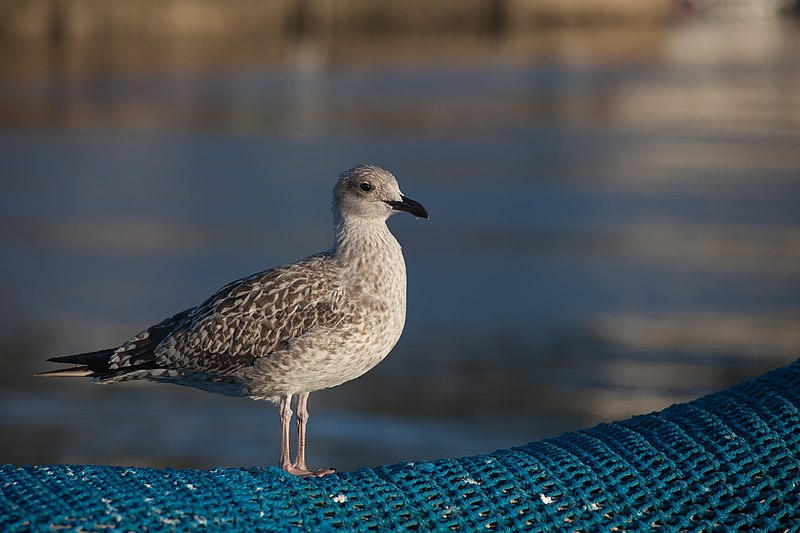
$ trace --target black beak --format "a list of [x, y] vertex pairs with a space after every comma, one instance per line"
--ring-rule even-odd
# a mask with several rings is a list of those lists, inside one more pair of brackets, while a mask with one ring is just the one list
[[427, 219], [429, 218], [427, 210], [420, 203], [416, 201], [401, 195], [401, 201], [384, 201], [394, 210], [407, 212], [417, 217]]

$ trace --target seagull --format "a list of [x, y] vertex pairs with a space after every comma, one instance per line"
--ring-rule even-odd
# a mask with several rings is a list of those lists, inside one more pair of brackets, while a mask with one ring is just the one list
[[[334, 469], [309, 470], [305, 458], [309, 393], [341, 384], [361, 376], [382, 361], [398, 342], [404, 327], [406, 312], [406, 269], [401, 247], [386, 225], [387, 218], [401, 210], [426, 220], [429, 214], [420, 203], [403, 195], [393, 174], [379, 167], [361, 164], [342, 173], [334, 187], [332, 207], [335, 236], [333, 247], [291, 264], [272, 268], [228, 283], [200, 305], [178, 313], [145, 330], [115, 348], [47, 359], [74, 366], [38, 374], [45, 376], [83, 376], [101, 384], [140, 380], [189, 386], [211, 392], [278, 403], [281, 431], [281, 469], [298, 476], [324, 476]], [[290, 457], [290, 433], [293, 399], [296, 399], [297, 451], [293, 462]]]

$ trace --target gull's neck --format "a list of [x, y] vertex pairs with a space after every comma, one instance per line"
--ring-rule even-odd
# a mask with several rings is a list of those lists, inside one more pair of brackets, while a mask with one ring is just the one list
[[335, 242], [332, 249], [333, 255], [342, 258], [349, 258], [362, 257], [370, 253], [381, 254], [392, 254], [401, 253], [400, 245], [387, 227], [385, 219], [365, 219], [357, 217], [350, 217], [334, 216], [335, 232]]

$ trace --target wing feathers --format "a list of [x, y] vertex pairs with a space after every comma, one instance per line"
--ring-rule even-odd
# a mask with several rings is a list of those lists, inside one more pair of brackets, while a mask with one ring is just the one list
[[336, 276], [330, 275], [330, 267], [325, 254], [318, 254], [293, 265], [265, 271], [227, 284], [198, 307], [185, 310], [134, 336], [118, 348], [48, 359], [53, 362], [76, 365], [70, 368], [44, 373], [40, 375], [107, 377], [143, 369], [170, 369], [196, 371], [212, 374], [229, 374], [252, 364], [257, 357], [264, 357], [278, 350], [286, 349], [293, 340], [312, 330], [336, 323], [341, 317], [341, 311], [334, 306], [332, 299], [336, 291]]
[[336, 276], [322, 275], [327, 266], [324, 256], [316, 255], [290, 266], [272, 269], [229, 284], [193, 312], [187, 327], [177, 330], [158, 347], [157, 360], [163, 366], [227, 374], [251, 365], [257, 357], [264, 357], [277, 350], [284, 349], [294, 340], [317, 326], [332, 324], [338, 319], [330, 303]]

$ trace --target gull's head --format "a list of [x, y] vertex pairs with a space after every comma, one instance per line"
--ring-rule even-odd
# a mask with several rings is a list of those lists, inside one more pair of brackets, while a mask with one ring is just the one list
[[403, 195], [400, 190], [396, 178], [389, 172], [377, 166], [361, 164], [342, 173], [334, 189], [333, 198], [333, 209], [335, 217], [340, 217], [345, 220], [353, 218], [384, 221], [395, 212], [404, 211], [421, 218], [428, 218], [428, 213], [421, 204]]

